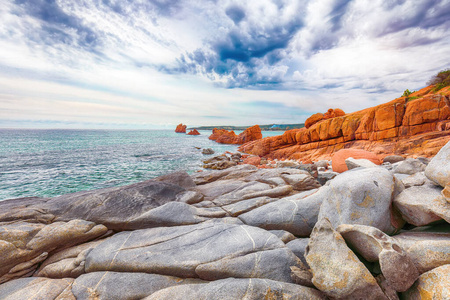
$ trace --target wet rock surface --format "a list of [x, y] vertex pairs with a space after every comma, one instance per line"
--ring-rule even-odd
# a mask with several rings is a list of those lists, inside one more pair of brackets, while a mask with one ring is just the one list
[[[416, 159], [412, 174], [396, 173], [400, 165], [408, 160], [376, 166], [362, 165], [338, 175], [328, 170], [329, 162], [307, 165], [287, 161], [278, 168], [262, 169], [252, 165], [238, 165], [222, 170], [205, 171], [192, 175], [178, 172], [128, 186], [76, 193], [52, 198], [25, 198], [0, 201], [0, 299], [9, 299], [161, 299], [327, 299], [419, 299], [417, 295], [443, 296], [447, 292], [450, 251], [449, 196], [446, 166], [441, 155], [429, 162]], [[241, 156], [228, 154], [226, 161], [241, 160]], [[332, 174], [321, 182], [319, 174]]]

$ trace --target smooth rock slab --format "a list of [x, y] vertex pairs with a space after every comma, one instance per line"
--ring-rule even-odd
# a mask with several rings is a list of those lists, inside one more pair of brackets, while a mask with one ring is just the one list
[[443, 187], [450, 183], [450, 142], [448, 142], [433, 158], [427, 166], [425, 170], [425, 174], [429, 179]]
[[330, 220], [334, 228], [341, 224], [357, 224], [375, 227], [386, 233], [391, 234], [401, 228], [404, 223], [399, 215], [397, 217], [391, 207], [393, 197], [398, 192], [399, 186], [397, 185], [393, 176], [389, 171], [381, 167], [372, 167], [374, 168], [358, 169], [348, 171], [341, 174], [329, 182], [319, 214], [318, 219], [327, 218]]
[[[196, 268], [200, 265], [228, 258], [234, 258], [260, 251], [285, 248], [285, 244], [274, 235], [264, 230], [255, 227], [217, 222], [210, 222], [202, 224], [174, 227], [166, 227], [118, 233], [99, 245], [87, 255], [85, 268], [87, 272], [107, 271], [130, 272], [141, 272], [190, 278], [200, 277], [196, 272]], [[241, 274], [242, 270], [237, 269], [236, 273]]]
[[299, 267], [301, 264], [300, 260], [295, 256], [289, 248], [283, 248], [271, 250], [261, 251], [233, 258], [226, 258], [216, 261], [200, 265], [195, 270], [201, 279], [208, 280], [214, 280], [223, 279], [231, 277], [240, 278], [265, 278], [283, 282], [294, 283], [291, 278], [291, 272], [290, 267], [295, 266]]
[[406, 292], [402, 295], [402, 299], [414, 300], [433, 299], [450, 299], [450, 264], [448, 264], [443, 266], [436, 268], [421, 275], [415, 284]]
[[425, 186], [414, 186], [404, 190], [394, 199], [394, 203], [400, 212], [404, 220], [416, 226], [423, 226], [439, 220], [444, 219], [448, 222], [450, 222], [450, 205], [441, 194], [441, 187], [427, 185]]
[[327, 193], [328, 187], [322, 187], [315, 193], [305, 197], [304, 193], [285, 198], [275, 202], [270, 203], [238, 216], [244, 223], [253, 226], [259, 227], [270, 230], [286, 230], [297, 236], [306, 237], [310, 234], [316, 222], [320, 207], [324, 198]]
[[0, 285], [0, 299], [5, 300], [39, 299], [48, 300], [56, 300], [60, 299], [71, 300], [76, 300], [71, 291], [71, 287], [74, 279], [59, 279], [37, 278], [21, 278]]
[[381, 271], [389, 286], [397, 291], [402, 292], [406, 291], [415, 281], [418, 277], [419, 273], [407, 252], [402, 249], [395, 239], [390, 237], [379, 230], [373, 227], [361, 225], [354, 225], [345, 224], [338, 226], [337, 230], [343, 237], [350, 247], [370, 262], [379, 261]]
[[314, 289], [295, 284], [285, 283], [264, 279], [257, 279], [253, 278], [247, 279], [230, 279], [217, 280], [207, 284], [193, 284], [167, 288], [159, 291], [144, 299], [147, 300], [165, 299], [180, 300], [216, 299], [227, 300], [244, 299], [249, 300], [274, 299], [293, 299], [304, 300], [327, 299], [322, 293]]
[[75, 296], [77, 300], [92, 300], [90, 299], [102, 300], [142, 299], [160, 290], [168, 287], [186, 284], [192, 284], [203, 283], [205, 282], [197, 279], [184, 279], [176, 277], [159, 275], [155, 274], [137, 273], [107, 272], [95, 272], [82, 275], [75, 280], [72, 287], [72, 292]]
[[313, 275], [312, 282], [318, 289], [325, 293], [328, 297], [340, 299], [387, 299], [375, 279], [358, 258], [348, 247], [340, 234], [334, 230], [330, 221], [326, 218], [321, 218], [314, 228], [308, 245], [306, 250], [305, 257], [311, 269]]
[[320, 183], [312, 176], [309, 174], [296, 174], [288, 175], [282, 174], [281, 177], [283, 179], [290, 185], [292, 186], [294, 190], [301, 191], [309, 190], [314, 189], [321, 187]]

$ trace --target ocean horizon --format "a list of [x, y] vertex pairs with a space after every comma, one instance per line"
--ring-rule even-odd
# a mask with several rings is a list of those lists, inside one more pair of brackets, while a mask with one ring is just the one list
[[[126, 185], [146, 180], [179, 170], [184, 170], [190, 174], [202, 169], [202, 161], [214, 155], [202, 155], [201, 150], [205, 148], [212, 148], [218, 156], [226, 151], [235, 152], [239, 146], [220, 144], [208, 139], [211, 131], [200, 130], [201, 135], [193, 136], [177, 133], [173, 130], [155, 129], [148, 130], [138, 129], [0, 129], [0, 201], [8, 199], [27, 197], [51, 197], [74, 192]], [[282, 134], [282, 132], [264, 131], [263, 137]]]

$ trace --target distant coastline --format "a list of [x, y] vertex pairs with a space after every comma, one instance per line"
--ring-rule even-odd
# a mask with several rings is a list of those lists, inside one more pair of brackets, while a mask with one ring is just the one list
[[[298, 124], [277, 124], [259, 125], [262, 131], [283, 131], [291, 129], [299, 129], [304, 127], [304, 123], [300, 123]], [[190, 130], [194, 129], [201, 130], [213, 130], [214, 128], [221, 129], [237, 131], [244, 130], [248, 128], [250, 126], [201, 126], [199, 127], [191, 127], [186, 129]]]

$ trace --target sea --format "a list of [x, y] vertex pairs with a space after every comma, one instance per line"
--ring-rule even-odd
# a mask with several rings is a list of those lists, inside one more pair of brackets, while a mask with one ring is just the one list
[[[176, 133], [172, 130], [79, 130], [57, 129], [0, 129], [0, 200], [25, 197], [51, 197], [74, 192], [126, 185], [146, 180], [178, 170], [184, 170], [190, 174], [202, 169], [202, 161], [212, 156], [221, 154], [226, 151], [237, 152], [238, 146], [220, 144], [208, 139], [212, 131], [200, 131], [201, 135], [197, 136]], [[202, 155], [202, 149], [210, 148], [215, 151], [215, 155]], [[263, 133], [263, 137], [282, 134], [282, 132], [267, 131]]]

